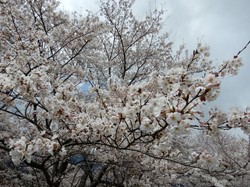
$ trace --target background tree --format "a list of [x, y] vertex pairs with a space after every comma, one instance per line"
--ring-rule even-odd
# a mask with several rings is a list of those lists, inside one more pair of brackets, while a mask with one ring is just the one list
[[[133, 0], [118, 1], [109, 0], [101, 2], [100, 15], [89, 13], [86, 17], [70, 16], [57, 9], [59, 2], [52, 0], [12, 0], [1, 1], [0, 8], [1, 43], [0, 82], [0, 111], [1, 119], [0, 138], [4, 172], [1, 176], [7, 183], [18, 184], [25, 186], [92, 186], [167, 186], [178, 183], [190, 185], [189, 181], [181, 180], [190, 176], [199, 183], [199, 176], [205, 177], [213, 186], [232, 185], [233, 180], [248, 174], [248, 164], [245, 160], [232, 162], [233, 155], [229, 157], [223, 152], [205, 151], [193, 143], [192, 129], [200, 129], [213, 136], [218, 136], [221, 129], [242, 128], [245, 132], [249, 132], [249, 111], [234, 110], [228, 114], [222, 112], [218, 109], [210, 109], [207, 115], [201, 106], [219, 97], [220, 83], [224, 76], [236, 75], [242, 63], [238, 55], [233, 59], [222, 63], [220, 67], [214, 67], [209, 57], [209, 47], [198, 44], [191, 54], [182, 45], [176, 53], [172, 53], [172, 46], [167, 34], [160, 34], [162, 11], [155, 10], [142, 20], [137, 20], [132, 11]], [[89, 92], [83, 93], [80, 86], [87, 83], [91, 85]]]

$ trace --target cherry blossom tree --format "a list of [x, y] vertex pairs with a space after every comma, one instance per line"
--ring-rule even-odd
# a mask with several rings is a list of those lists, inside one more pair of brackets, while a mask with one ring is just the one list
[[[240, 128], [248, 134], [250, 112], [236, 109], [227, 114], [215, 107], [206, 112], [203, 107], [206, 103], [216, 100], [219, 95], [221, 82], [224, 77], [236, 75], [242, 63], [238, 53], [233, 59], [223, 62], [219, 67], [215, 66], [209, 58], [210, 54], [208, 46], [200, 44], [190, 53], [183, 45], [174, 53], [167, 33], [161, 34], [162, 19], [163, 11], [155, 10], [139, 21], [133, 14], [132, 7], [134, 0], [106, 0], [101, 2], [100, 11], [96, 14], [90, 12], [85, 16], [72, 16], [58, 9], [59, 2], [55, 0], [0, 0], [0, 7], [0, 73], [0, 145], [3, 171], [0, 175], [2, 183], [25, 186], [168, 186], [176, 184], [191, 185], [188, 176], [192, 176], [193, 184], [199, 184], [201, 177], [210, 184], [216, 186], [230, 186], [240, 177], [247, 176], [249, 172], [248, 159], [224, 151], [212, 151], [197, 144], [193, 136], [194, 130], [201, 130], [212, 138], [218, 138], [222, 130]], [[86, 92], [82, 92], [82, 85], [90, 84], [90, 89]], [[218, 146], [212, 140], [211, 145]], [[243, 145], [241, 151], [245, 150]]]

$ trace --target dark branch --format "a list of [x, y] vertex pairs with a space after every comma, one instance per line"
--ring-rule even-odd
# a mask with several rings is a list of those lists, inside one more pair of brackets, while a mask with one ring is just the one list
[[250, 43], [250, 41], [248, 41], [248, 43], [237, 53], [238, 54], [233, 57], [236, 58], [247, 48], [247, 47]]

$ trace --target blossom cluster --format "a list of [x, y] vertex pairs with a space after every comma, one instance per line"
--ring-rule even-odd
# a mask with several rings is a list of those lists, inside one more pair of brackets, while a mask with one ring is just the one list
[[[221, 129], [240, 128], [248, 134], [250, 112], [234, 109], [228, 114], [216, 109], [210, 109], [207, 115], [203, 106], [219, 97], [221, 82], [225, 76], [236, 75], [242, 64], [240, 58], [226, 61], [217, 69], [209, 58], [210, 50], [207, 45], [199, 44], [190, 54], [183, 45], [174, 55], [167, 33], [161, 35], [160, 31], [163, 12], [156, 10], [140, 21], [133, 15], [132, 6], [134, 1], [130, 0], [123, 1], [107, 0], [102, 3], [99, 16], [90, 13], [85, 17], [70, 16], [57, 9], [58, 2], [53, 0], [28, 1], [23, 0], [1, 1], [0, 6], [0, 113], [2, 119], [0, 125], [0, 148], [8, 153], [16, 166], [23, 164], [40, 170], [49, 186], [58, 186], [60, 182], [75, 180], [76, 173], [72, 174], [71, 171], [78, 172], [81, 168], [81, 182], [93, 181], [93, 187], [104, 176], [113, 182], [108, 183], [118, 186], [127, 182], [127, 186], [150, 184], [158, 186], [166, 186], [168, 180], [177, 181], [179, 171], [185, 171], [184, 176], [193, 172], [192, 167], [202, 172], [220, 171], [226, 168], [221, 163], [226, 161], [218, 155], [203, 151], [199, 151], [192, 141], [188, 141], [195, 129], [204, 131], [211, 135], [218, 135]], [[76, 155], [80, 155], [84, 163], [74, 164], [70, 161]], [[80, 87], [88, 84], [90, 88], [84, 93]], [[159, 179], [159, 183], [154, 182], [153, 178]]]
[[[56, 140], [56, 137], [52, 137], [52, 139], [45, 138], [41, 137], [36, 139], [30, 140], [30, 141], [25, 138], [27, 137], [22, 136], [21, 138], [16, 140], [10, 139], [10, 140], [9, 144], [11, 149], [10, 154], [12, 158], [12, 160], [15, 165], [19, 165], [24, 160], [30, 163], [32, 159], [32, 155], [35, 154], [39, 153], [41, 155], [45, 155], [49, 153], [50, 155], [54, 155], [58, 153], [59, 153], [60, 156], [64, 156], [67, 154], [64, 146], [63, 148]], [[44, 133], [45, 132], [41, 133], [44, 134]]]

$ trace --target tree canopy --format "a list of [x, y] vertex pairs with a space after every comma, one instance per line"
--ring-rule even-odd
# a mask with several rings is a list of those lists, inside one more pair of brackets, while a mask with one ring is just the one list
[[[135, 17], [132, 10], [133, 0], [102, 0], [98, 14], [90, 12], [85, 16], [73, 16], [58, 9], [59, 2], [55, 0], [0, 0], [0, 9], [0, 148], [2, 156], [2, 172], [0, 176], [3, 184], [27, 186], [171, 186], [179, 184], [187, 186], [231, 186], [247, 184], [249, 173], [246, 142], [221, 135], [223, 130], [241, 128], [245, 133], [249, 133], [250, 111], [236, 108], [226, 113], [215, 107], [205, 111], [204, 105], [219, 98], [221, 81], [227, 76], [236, 76], [241, 65], [240, 52], [231, 59], [223, 62], [217, 66], [210, 59], [209, 47], [199, 42], [196, 49], [189, 51], [183, 45], [175, 52], [167, 33], [161, 33], [163, 10], [156, 10], [148, 13], [146, 17], [140, 20]], [[203, 131], [202, 138], [197, 140], [192, 133], [197, 130]], [[82, 87], [88, 85], [89, 89], [83, 93]]]

